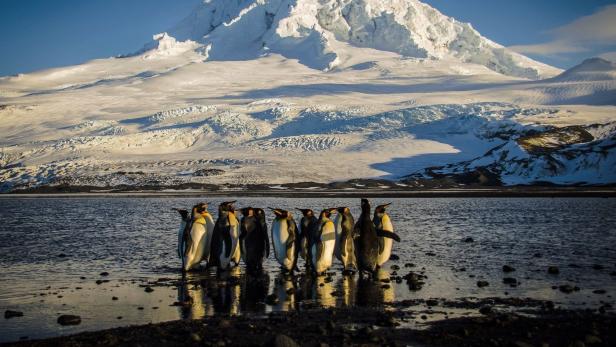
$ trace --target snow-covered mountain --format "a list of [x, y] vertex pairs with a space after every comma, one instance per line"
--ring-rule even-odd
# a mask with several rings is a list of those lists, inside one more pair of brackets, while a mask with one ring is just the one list
[[156, 36], [142, 51], [146, 51], [155, 47], [158, 52], [178, 51], [178, 45], [191, 49], [185, 42], [196, 42], [201, 44], [198, 48], [207, 59], [220, 61], [254, 59], [269, 52], [277, 53], [289, 58], [293, 58], [312, 68], [324, 70], [332, 70], [351, 57], [352, 52], [347, 49], [348, 45], [398, 53], [406, 57], [429, 59], [455, 58], [463, 62], [479, 64], [502, 74], [532, 79], [537, 79], [554, 75], [558, 70], [515, 53], [483, 37], [469, 23], [462, 23], [417, 0], [212, 0], [206, 1], [170, 32]]
[[365, 178], [381, 178], [421, 186], [420, 180], [445, 177], [455, 182], [522, 184], [545, 182], [564, 184], [616, 184], [616, 82], [612, 63], [595, 59], [564, 72], [513, 53], [481, 36], [468, 24], [461, 23], [416, 0], [208, 0], [174, 28], [157, 36], [136, 53], [121, 57], [95, 60], [80, 65], [0, 78], [0, 192], [43, 186], [91, 186], [105, 189], [120, 186], [179, 187], [259, 184], [274, 185], [302, 182], [329, 182]]

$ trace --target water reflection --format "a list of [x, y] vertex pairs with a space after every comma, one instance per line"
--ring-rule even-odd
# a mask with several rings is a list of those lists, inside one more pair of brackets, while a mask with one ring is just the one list
[[358, 278], [357, 276], [323, 276], [315, 277], [307, 275], [292, 276], [278, 272], [273, 280], [268, 273], [249, 274], [238, 267], [221, 276], [212, 273], [190, 274], [178, 285], [178, 302], [181, 319], [197, 319], [216, 314], [237, 315], [245, 313], [256, 314], [265, 314], [268, 305], [275, 311], [290, 311], [297, 310], [303, 305], [326, 308], [359, 306], [366, 307], [377, 307], [395, 300], [394, 284], [382, 282], [389, 280], [389, 271], [380, 270], [377, 279]]

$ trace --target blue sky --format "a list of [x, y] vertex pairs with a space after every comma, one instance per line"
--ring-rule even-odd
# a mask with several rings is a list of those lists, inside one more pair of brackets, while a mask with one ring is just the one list
[[[153, 34], [164, 31], [183, 18], [201, 0], [1, 0], [0, 5], [0, 48], [0, 76], [22, 73], [50, 67], [77, 64], [91, 59], [107, 57], [133, 52], [150, 40]], [[616, 61], [616, 0], [432, 0], [424, 0], [444, 13], [466, 22], [471, 22], [484, 36], [536, 59], [563, 68], [570, 67], [589, 57], [601, 55]]]

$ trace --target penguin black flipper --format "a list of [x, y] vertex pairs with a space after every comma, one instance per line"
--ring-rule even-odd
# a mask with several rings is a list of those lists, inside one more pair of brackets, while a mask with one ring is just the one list
[[295, 269], [297, 261], [299, 250], [297, 245], [299, 241], [298, 232], [297, 226], [294, 220], [288, 220], [287, 222], [288, 226], [288, 230], [289, 236], [286, 243], [287, 255], [287, 259], [293, 259], [293, 264], [292, 269]]
[[220, 265], [219, 258], [221, 251], [220, 247], [221, 243], [220, 239], [221, 237], [221, 230], [219, 224], [220, 223], [216, 223], [213, 230], [212, 234], [211, 247], [210, 256], [211, 262], [208, 262], [208, 266], [214, 266], [218, 267]]
[[380, 237], [384, 237], [392, 239], [396, 241], [397, 242], [401, 242], [401, 241], [400, 237], [396, 234], [392, 232], [384, 230], [377, 230], [377, 235]]
[[[384, 250], [385, 245], [383, 237], [381, 237], [379, 237], [378, 242], [379, 246], [379, 254], [383, 252]], [[379, 233], [378, 231], [377, 234], [379, 234], [379, 236], [381, 235]]]
[[191, 236], [191, 232], [193, 224], [193, 220], [191, 219], [188, 223], [187, 221], [185, 228], [183, 232], [183, 241], [184, 245], [188, 245], [188, 247], [184, 246], [184, 255], [182, 256], [186, 257], [189, 253], [193, 245], [192, 239]]
[[226, 258], [230, 257], [231, 254], [232, 242], [230, 226], [226, 226], [222, 231], [221, 236], [223, 237], [223, 241], [225, 246], [225, 256]]

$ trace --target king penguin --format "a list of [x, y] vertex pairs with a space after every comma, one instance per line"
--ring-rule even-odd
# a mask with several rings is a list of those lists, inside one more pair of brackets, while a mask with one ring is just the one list
[[313, 210], [309, 209], [296, 209], [302, 212], [303, 217], [301, 218], [299, 227], [300, 231], [300, 255], [305, 261], [306, 266], [307, 270], [311, 270], [312, 260], [312, 253], [311, 249], [314, 242], [314, 231], [316, 227], [318, 220], [314, 214]]
[[334, 222], [336, 233], [336, 241], [334, 255], [335, 253], [336, 258], [342, 262], [344, 271], [346, 273], [353, 273], [357, 271], [357, 264], [355, 256], [354, 243], [354, 219], [348, 207], [339, 207], [337, 210], [337, 215]]
[[296, 224], [291, 213], [285, 210], [270, 208], [275, 215], [271, 230], [272, 234], [272, 240], [274, 247], [274, 251], [276, 259], [282, 267], [283, 271], [292, 273], [296, 268], [299, 248], [298, 241], [298, 233]]
[[214, 222], [212, 217], [207, 210], [207, 204], [201, 203], [193, 207], [190, 220], [187, 211], [183, 210], [178, 210], [182, 217], [182, 224], [184, 227], [182, 234], [180, 245], [178, 248], [178, 252], [182, 259], [183, 267], [183, 271], [188, 271], [195, 268], [202, 260], [209, 260], [212, 236], [214, 228]]
[[361, 214], [354, 228], [354, 232], [357, 236], [355, 243], [355, 248], [360, 276], [365, 272], [371, 275], [374, 275], [377, 269], [378, 253], [378, 238], [375, 226], [370, 217], [371, 206], [367, 199], [361, 199]]
[[217, 266], [219, 271], [228, 270], [232, 261], [239, 264], [241, 254], [239, 248], [239, 232], [240, 224], [235, 215], [235, 210], [233, 206], [234, 201], [220, 203], [218, 210], [219, 214], [214, 228], [212, 244], [212, 251], [213, 265]]
[[331, 214], [335, 209], [331, 209], [326, 209], [321, 212], [317, 224], [315, 239], [312, 248], [312, 263], [314, 271], [317, 275], [323, 275], [332, 265], [335, 242], [335, 227], [330, 218]]
[[[391, 255], [393, 243], [393, 239], [400, 243], [400, 238], [394, 233], [394, 229], [389, 216], [386, 212], [386, 209], [391, 203], [380, 205], [375, 208], [373, 220], [379, 237], [379, 244], [378, 265], [381, 266], [388, 261]], [[386, 234], [392, 234], [388, 237], [384, 236]]]
[[242, 259], [246, 265], [247, 271], [252, 274], [256, 274], [262, 271], [264, 259], [269, 255], [269, 244], [267, 228], [263, 229], [262, 224], [256, 209], [249, 207], [245, 208], [241, 209], [242, 217], [240, 225], [240, 237], [239, 235]]

